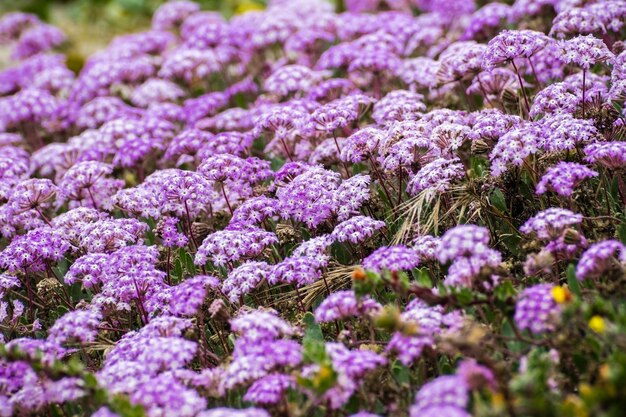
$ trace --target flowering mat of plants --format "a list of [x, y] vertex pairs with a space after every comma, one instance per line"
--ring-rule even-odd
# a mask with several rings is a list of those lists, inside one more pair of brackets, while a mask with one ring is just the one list
[[626, 95], [626, 1], [518, 0], [513, 4], [464, 0], [346, 0], [341, 12], [322, 0], [273, 0], [264, 11], [252, 11], [227, 20], [188, 1], [167, 2], [154, 13], [151, 30], [121, 36], [90, 57], [77, 75], [68, 69], [59, 49], [66, 40], [61, 30], [19, 11], [0, 17], [0, 39], [11, 49], [12, 65], [0, 73], [0, 415], [127, 417], [409, 416], [413, 417], [526, 416], [623, 417], [626, 404], [626, 119], [622, 108]]

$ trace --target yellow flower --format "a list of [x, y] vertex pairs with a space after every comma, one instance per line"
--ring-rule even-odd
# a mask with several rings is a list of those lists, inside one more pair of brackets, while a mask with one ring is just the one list
[[263, 10], [264, 6], [261, 4], [257, 2], [253, 1], [246, 1], [244, 0], [237, 5], [236, 12], [238, 14], [242, 14], [247, 12], [254, 11]]
[[605, 321], [601, 316], [595, 315], [589, 320], [588, 324], [591, 329], [597, 333], [601, 334], [602, 332], [603, 334], [606, 329], [606, 325]]
[[572, 296], [569, 290], [565, 287], [559, 286], [555, 286], [552, 290], [552, 296], [554, 300], [557, 304], [562, 304], [567, 302], [571, 300]]

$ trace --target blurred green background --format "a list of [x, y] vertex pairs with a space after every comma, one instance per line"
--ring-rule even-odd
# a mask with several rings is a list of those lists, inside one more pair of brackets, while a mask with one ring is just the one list
[[[12, 11], [22, 11], [36, 14], [43, 20], [55, 25], [62, 29], [69, 36], [69, 41], [64, 52], [69, 56], [75, 55], [85, 57], [105, 46], [114, 36], [125, 33], [139, 32], [150, 27], [150, 19], [155, 9], [167, 0], [0, 0], [0, 15]], [[228, 17], [245, 11], [264, 8], [266, 0], [195, 0], [203, 10], [214, 10], [219, 11]]]

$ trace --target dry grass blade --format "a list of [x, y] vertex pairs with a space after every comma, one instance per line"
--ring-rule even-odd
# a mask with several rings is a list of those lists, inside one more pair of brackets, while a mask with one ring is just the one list
[[298, 291], [302, 299], [305, 308], [308, 309], [312, 306], [315, 300], [326, 295], [326, 283], [327, 283], [330, 291], [334, 292], [343, 288], [349, 285], [351, 281], [351, 274], [355, 267], [353, 266], [345, 266], [341, 265], [328, 270], [324, 275], [325, 280], [321, 279], [309, 285], [303, 287], [298, 290], [292, 290], [281, 295], [277, 302], [285, 302], [298, 296]]
[[[392, 240], [392, 244], [400, 244], [406, 242], [415, 224], [419, 224], [422, 230], [433, 230], [437, 233], [439, 221], [439, 212], [441, 204], [441, 194], [434, 195], [434, 202], [431, 194], [426, 190], [399, 206], [396, 211], [400, 213], [397, 221], [404, 219], [401, 225]], [[430, 204], [430, 211], [425, 214], [429, 207], [426, 206]]]

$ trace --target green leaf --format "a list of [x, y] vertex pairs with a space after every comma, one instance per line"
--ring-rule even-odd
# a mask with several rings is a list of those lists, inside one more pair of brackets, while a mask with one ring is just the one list
[[194, 263], [193, 258], [189, 253], [185, 253], [186, 267], [188, 273], [193, 277], [196, 273], [196, 268]]
[[495, 207], [502, 212], [506, 212], [507, 210], [505, 197], [504, 195], [500, 189], [495, 189], [491, 194], [489, 199], [491, 203]]
[[582, 296], [581, 295], [581, 292], [579, 282], [577, 278], [576, 277], [575, 271], [576, 267], [573, 263], [570, 263], [567, 268], [567, 280], [569, 288], [570, 291], [578, 297]]
[[516, 292], [513, 286], [512, 282], [507, 280], [503, 282], [495, 288], [494, 292], [496, 296], [499, 300], [504, 301], [511, 297], [515, 296]]
[[307, 312], [303, 319], [305, 326], [305, 333], [303, 339], [303, 355], [306, 361], [319, 364], [326, 362], [328, 358], [326, 353], [324, 340], [322, 330], [318, 323], [316, 323], [315, 318], [312, 313]]
[[422, 287], [430, 288], [434, 287], [433, 286], [432, 280], [428, 271], [426, 268], [415, 269], [415, 275], [417, 283]]
[[394, 378], [398, 384], [402, 386], [409, 387], [410, 385], [410, 373], [408, 368], [403, 364], [396, 359], [391, 366], [391, 373]]
[[183, 269], [182, 264], [180, 259], [176, 259], [173, 270], [173, 275], [175, 276], [180, 280], [182, 279], [183, 275]]
[[622, 243], [626, 244], [626, 224], [623, 223], [617, 227], [617, 233], [619, 238]]

